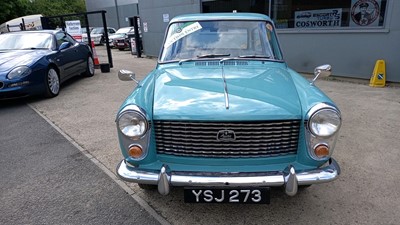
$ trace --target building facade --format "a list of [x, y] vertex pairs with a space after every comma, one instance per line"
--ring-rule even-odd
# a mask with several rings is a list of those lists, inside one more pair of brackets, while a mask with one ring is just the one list
[[[315, 66], [328, 63], [333, 66], [333, 75], [347, 77], [366, 79], [370, 79], [376, 61], [382, 59], [386, 61], [386, 80], [393, 82], [400, 82], [400, 28], [400, 1], [394, 0], [347, 0], [337, 1], [315, 0], [162, 0], [139, 0], [135, 3], [126, 1], [125, 8], [136, 8], [136, 11], [128, 11], [133, 15], [128, 15], [120, 11], [118, 20], [133, 16], [135, 12], [141, 19], [141, 27], [143, 38], [144, 53], [149, 56], [158, 56], [164, 37], [164, 33], [169, 21], [176, 15], [192, 13], [227, 12], [251, 12], [262, 13], [270, 16], [276, 25], [280, 43], [285, 59], [292, 68], [299, 72], [313, 73]], [[110, 2], [105, 0], [101, 1], [92, 0], [100, 9], [101, 3]], [[113, 8], [109, 5], [110, 9], [115, 11], [115, 3]], [[116, 16], [113, 11], [110, 15]]]
[[[107, 26], [117, 29], [124, 27], [130, 26], [131, 22], [130, 19], [134, 16], [139, 16], [138, 0], [86, 0], [86, 9], [88, 12], [95, 11], [106, 10], [106, 16]], [[94, 27], [99, 26], [103, 26], [102, 19], [100, 13], [95, 15], [88, 15], [90, 26]]]

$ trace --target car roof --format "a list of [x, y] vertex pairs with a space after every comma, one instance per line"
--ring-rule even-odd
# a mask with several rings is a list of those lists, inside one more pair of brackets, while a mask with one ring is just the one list
[[59, 32], [62, 32], [62, 30], [58, 29], [54, 30], [50, 30], [46, 29], [47, 30], [32, 30], [20, 31], [8, 32], [4, 34], [23, 33], [42, 33], [55, 34]]
[[270, 18], [267, 16], [263, 14], [253, 13], [204, 13], [200, 14], [188, 14], [175, 17], [169, 22], [172, 23], [177, 22], [194, 21], [198, 21], [217, 20], [263, 20], [267, 21], [272, 22]]

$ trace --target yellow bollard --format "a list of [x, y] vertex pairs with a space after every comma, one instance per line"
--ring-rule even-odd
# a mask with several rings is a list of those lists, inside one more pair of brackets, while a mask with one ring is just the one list
[[375, 65], [373, 73], [371, 77], [369, 86], [374, 87], [385, 87], [386, 81], [385, 60], [377, 60]]

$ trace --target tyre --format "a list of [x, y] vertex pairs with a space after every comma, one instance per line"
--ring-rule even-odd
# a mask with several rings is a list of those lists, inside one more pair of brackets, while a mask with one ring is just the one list
[[50, 98], [54, 97], [58, 95], [60, 90], [60, 84], [59, 75], [55, 68], [51, 67], [47, 70], [47, 72], [45, 78], [45, 83], [46, 89], [45, 96]]
[[156, 190], [157, 188], [157, 186], [156, 185], [142, 184], [139, 183], [138, 185], [141, 189], [148, 190]]
[[86, 70], [84, 74], [87, 77], [91, 77], [95, 74], [95, 70], [93, 58], [92, 56], [88, 56], [86, 64]]
[[313, 185], [300, 185], [299, 187], [298, 185], [298, 190], [303, 191], [301, 190], [306, 190]]

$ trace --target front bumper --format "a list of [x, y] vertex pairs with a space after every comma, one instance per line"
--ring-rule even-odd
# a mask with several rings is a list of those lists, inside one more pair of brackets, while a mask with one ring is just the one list
[[121, 161], [117, 168], [117, 173], [121, 179], [131, 182], [154, 185], [158, 185], [158, 190], [161, 195], [168, 195], [172, 186], [195, 187], [265, 187], [284, 186], [286, 194], [292, 196], [296, 194], [299, 186], [304, 185], [308, 185], [329, 182], [335, 180], [340, 174], [340, 168], [337, 162], [331, 157], [328, 165], [324, 167], [310, 170], [296, 171], [294, 167], [290, 165], [283, 171], [248, 173], [212, 173], [190, 172], [178, 172], [170, 171], [168, 165], [163, 165], [160, 171], [154, 172], [144, 171], [132, 166], [128, 166], [125, 160]]

